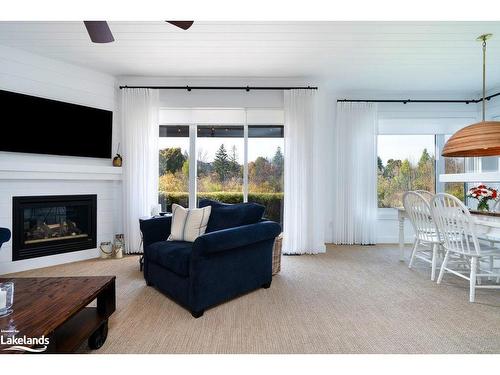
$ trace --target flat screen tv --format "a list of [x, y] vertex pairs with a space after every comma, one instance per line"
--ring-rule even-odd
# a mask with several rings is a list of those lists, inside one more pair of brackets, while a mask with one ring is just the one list
[[110, 158], [112, 143], [112, 111], [104, 110], [6, 91], [0, 90], [0, 151], [75, 156], [81, 157]]

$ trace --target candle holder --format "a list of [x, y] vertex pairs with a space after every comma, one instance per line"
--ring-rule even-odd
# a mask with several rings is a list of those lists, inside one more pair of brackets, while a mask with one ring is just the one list
[[4, 283], [0, 283], [0, 318], [10, 315], [13, 311], [12, 309], [14, 297], [14, 282], [6, 282]]
[[124, 247], [125, 247], [124, 234], [117, 234], [116, 233], [115, 238], [113, 245], [113, 257], [119, 259], [123, 257]]

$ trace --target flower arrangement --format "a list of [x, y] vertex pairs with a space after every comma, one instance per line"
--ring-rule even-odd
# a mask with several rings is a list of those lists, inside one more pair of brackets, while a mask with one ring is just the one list
[[498, 196], [498, 191], [483, 184], [480, 185], [472, 188], [468, 191], [467, 197], [473, 198], [478, 200], [478, 204], [477, 209], [481, 211], [489, 211], [488, 200], [496, 200]]

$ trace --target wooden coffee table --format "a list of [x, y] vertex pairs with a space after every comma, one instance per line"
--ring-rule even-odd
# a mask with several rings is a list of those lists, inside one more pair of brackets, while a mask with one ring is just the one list
[[[14, 303], [12, 308], [13, 312], [8, 316], [0, 318], [0, 334], [5, 342], [8, 336], [38, 338], [42, 336], [49, 337], [49, 343], [44, 353], [71, 353], [78, 349], [86, 339], [91, 349], [98, 349], [103, 345], [106, 339], [108, 330], [108, 319], [115, 310], [116, 306], [115, 287], [115, 276], [100, 276], [98, 277], [59, 277], [37, 278], [0, 278], [0, 282], [14, 282]], [[4, 345], [0, 344], [0, 353], [18, 353], [24, 351], [3, 350], [12, 345]], [[97, 300], [96, 307], [88, 307], [95, 300]]]

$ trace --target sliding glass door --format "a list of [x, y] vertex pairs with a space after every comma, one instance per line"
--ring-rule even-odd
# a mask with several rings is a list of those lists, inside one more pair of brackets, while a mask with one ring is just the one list
[[265, 216], [272, 220], [282, 223], [283, 211], [284, 156], [283, 152], [284, 148], [283, 126], [249, 126], [248, 131], [248, 201], [263, 204], [266, 208]]
[[[192, 123], [200, 117], [197, 110], [184, 110], [179, 116], [180, 110], [176, 110], [170, 118], [184, 122], [178, 125], [174, 124], [160, 124], [160, 140], [159, 161], [160, 167], [159, 200], [163, 211], [170, 212], [173, 202], [186, 207], [197, 207], [200, 199], [208, 198], [227, 203], [255, 202], [266, 206], [265, 217], [282, 223], [283, 209], [284, 131], [283, 124], [265, 124], [263, 119], [270, 118], [272, 122], [281, 121], [280, 116], [268, 117], [270, 110], [255, 112], [252, 118], [254, 123], [246, 125], [246, 112], [240, 109], [238, 118], [236, 111], [225, 110], [215, 111], [205, 111], [204, 116], [209, 116], [213, 124], [200, 124]], [[212, 120], [224, 116], [226, 120], [219, 124]], [[164, 123], [170, 122], [164, 119]]]

